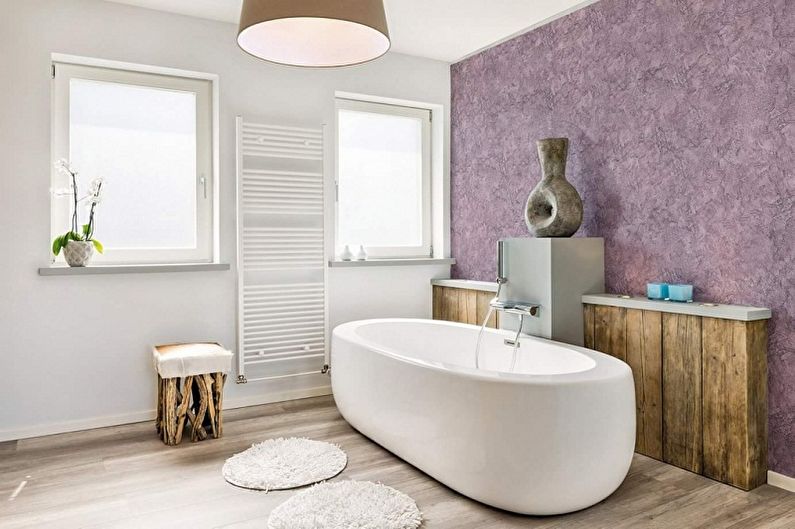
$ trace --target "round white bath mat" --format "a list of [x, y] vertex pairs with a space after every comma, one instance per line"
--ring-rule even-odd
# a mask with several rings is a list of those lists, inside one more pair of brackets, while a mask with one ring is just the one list
[[250, 448], [227, 459], [222, 470], [224, 478], [234, 485], [245, 488], [265, 491], [289, 489], [319, 482], [334, 477], [344, 469], [347, 463], [347, 455], [337, 446], [330, 443], [300, 438], [278, 438], [255, 444]]
[[339, 481], [319, 484], [297, 494], [276, 508], [270, 515], [268, 522], [268, 529], [416, 529], [422, 524], [422, 516], [413, 499], [403, 493], [384, 485], [362, 481]]

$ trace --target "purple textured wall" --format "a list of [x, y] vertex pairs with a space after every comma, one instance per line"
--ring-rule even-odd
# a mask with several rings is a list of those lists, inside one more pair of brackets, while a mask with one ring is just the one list
[[508, 236], [529, 236], [523, 220], [524, 202], [540, 175], [534, 141], [543, 137], [566, 136], [571, 140], [567, 175], [585, 200], [585, 220], [578, 235], [605, 237], [608, 290], [641, 294], [647, 281], [660, 280], [694, 283], [697, 298], [770, 307], [773, 311], [769, 349], [770, 468], [795, 477], [795, 104], [795, 1], [788, 0], [603, 0], [593, 5], [452, 66], [452, 245], [455, 277], [490, 281], [495, 275], [495, 240]]

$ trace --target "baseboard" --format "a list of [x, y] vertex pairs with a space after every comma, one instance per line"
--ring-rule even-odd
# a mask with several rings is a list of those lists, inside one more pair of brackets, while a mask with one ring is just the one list
[[[45, 424], [16, 429], [0, 430], [0, 442], [18, 440], [44, 436], [134, 423], [154, 420], [156, 413], [154, 409], [124, 414]], [[294, 400], [331, 394], [331, 386], [321, 386], [316, 388], [300, 389], [238, 398], [224, 399], [224, 406], [225, 410]]]
[[85, 430], [147, 421], [155, 419], [155, 410], [148, 410], [117, 415], [82, 419], [37, 425], [16, 429], [0, 430], [0, 442], [10, 441]]
[[769, 485], [777, 487], [791, 492], [795, 492], [795, 477], [791, 477], [769, 470], [767, 473], [767, 481]]

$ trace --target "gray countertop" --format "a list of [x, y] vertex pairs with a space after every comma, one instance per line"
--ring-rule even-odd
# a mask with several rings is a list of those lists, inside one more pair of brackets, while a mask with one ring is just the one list
[[587, 304], [615, 306], [628, 308], [690, 315], [744, 321], [752, 321], [768, 319], [771, 317], [771, 310], [767, 308], [711, 303], [696, 301], [689, 303], [666, 301], [652, 300], [639, 296], [625, 296], [613, 294], [591, 294], [582, 296], [582, 302]]
[[497, 292], [497, 286], [496, 282], [476, 281], [472, 280], [454, 279], [433, 279], [431, 282], [432, 285], [446, 287], [492, 292]]

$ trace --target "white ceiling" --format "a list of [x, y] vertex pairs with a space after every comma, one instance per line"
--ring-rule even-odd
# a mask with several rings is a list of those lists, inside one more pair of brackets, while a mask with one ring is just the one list
[[[392, 51], [450, 62], [456, 62], [476, 52], [592, 3], [598, 0], [385, 0], [392, 41]], [[237, 23], [240, 11], [241, 0], [109, 0], [115, 2], [233, 23]]]

